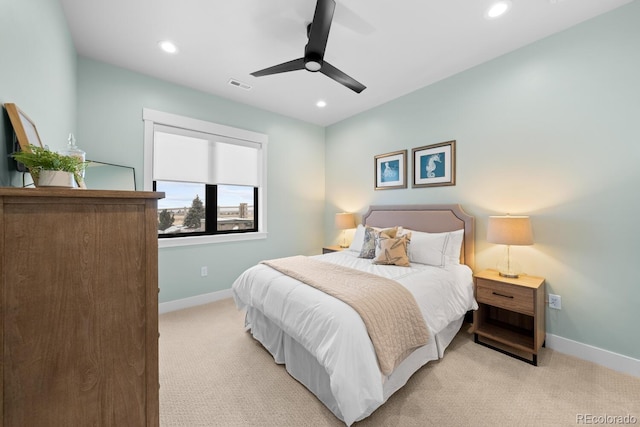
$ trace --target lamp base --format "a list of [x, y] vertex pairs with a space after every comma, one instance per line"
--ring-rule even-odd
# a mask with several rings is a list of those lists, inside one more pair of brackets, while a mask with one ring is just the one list
[[348, 245], [347, 242], [345, 230], [342, 230], [341, 235], [341, 242], [339, 243], [339, 247], [343, 249], [347, 248], [349, 247], [349, 243]]
[[499, 271], [499, 275], [502, 277], [509, 278], [519, 278], [520, 276], [520, 274], [516, 273], [503, 272]]
[[522, 271], [521, 265], [517, 262], [512, 259], [510, 255], [510, 248], [511, 247], [507, 246], [502, 259], [497, 263], [496, 267], [501, 277], [510, 278], [518, 278]]

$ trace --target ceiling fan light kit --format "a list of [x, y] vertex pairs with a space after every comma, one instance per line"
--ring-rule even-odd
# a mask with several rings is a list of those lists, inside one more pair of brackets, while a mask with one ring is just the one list
[[318, 0], [317, 2], [313, 20], [307, 27], [308, 44], [305, 47], [304, 57], [270, 67], [251, 73], [253, 76], [257, 77], [305, 69], [312, 72], [319, 72], [341, 84], [357, 93], [361, 92], [366, 88], [365, 86], [324, 60], [324, 55], [335, 8], [336, 4], [334, 0]]
[[312, 72], [316, 72], [320, 70], [322, 67], [322, 59], [317, 57], [317, 55], [310, 55], [309, 57], [305, 56], [304, 61], [304, 65], [307, 70]]
[[305, 62], [305, 67], [308, 71], [315, 72], [319, 71], [320, 70], [322, 66], [320, 62], [314, 61], [309, 61]]

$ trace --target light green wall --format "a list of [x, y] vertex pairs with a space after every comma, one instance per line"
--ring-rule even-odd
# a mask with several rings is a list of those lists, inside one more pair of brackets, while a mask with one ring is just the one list
[[[477, 269], [493, 268], [503, 250], [485, 241], [487, 217], [493, 214], [529, 214], [532, 218], [535, 246], [512, 248], [527, 273], [547, 277], [547, 291], [562, 296], [562, 311], [547, 310], [547, 331], [553, 334], [639, 359], [640, 347], [637, 329], [640, 322], [640, 286], [637, 272], [640, 204], [640, 2], [636, 1], [622, 8], [332, 126], [326, 129], [326, 175], [325, 242], [334, 243], [338, 236], [332, 225], [333, 213], [344, 210], [363, 213], [370, 204], [407, 203], [459, 203], [476, 218]], [[373, 156], [380, 154], [451, 140], [457, 140], [457, 185], [449, 187], [373, 191]]]
[[[640, 181], [640, 48], [640, 2], [636, 2], [542, 41], [325, 129], [90, 60], [77, 59], [60, 5], [48, 0], [0, 0], [0, 102], [15, 102], [34, 119], [44, 142], [56, 150], [64, 145], [69, 131], [77, 133], [78, 143], [93, 159], [134, 166], [142, 187], [142, 107], [147, 107], [269, 134], [269, 239], [263, 240], [160, 250], [161, 301], [169, 301], [228, 288], [239, 272], [263, 258], [318, 253], [322, 244], [336, 244], [338, 236], [332, 224], [335, 211], [363, 212], [370, 203], [460, 203], [477, 218], [477, 269], [494, 266], [501, 250], [485, 241], [487, 215], [510, 212], [532, 215], [536, 245], [513, 248], [527, 272], [547, 277], [548, 290], [564, 297], [562, 311], [547, 311], [549, 333], [640, 359], [637, 336], [639, 291], [636, 269], [637, 218], [640, 214], [637, 185]], [[453, 187], [373, 191], [373, 155], [409, 148], [457, 139], [457, 185]], [[20, 185], [20, 180], [7, 161], [0, 161], [0, 185]], [[7, 151], [10, 132], [5, 113], [0, 118], [1, 137]], [[198, 275], [203, 264], [210, 268], [206, 280]]]
[[[75, 128], [76, 98], [75, 84], [76, 76], [76, 52], [60, 5], [57, 1], [45, 0], [0, 0], [0, 103], [15, 103], [34, 121], [44, 144], [56, 149], [63, 148], [67, 141], [67, 135]], [[0, 163], [0, 186], [22, 186], [21, 174], [16, 173], [14, 165], [5, 155], [11, 154], [12, 129], [4, 108], [0, 117], [1, 158]]]
[[[268, 112], [85, 58], [78, 58], [78, 145], [86, 151], [89, 159], [135, 167], [139, 190], [143, 185], [143, 133], [142, 110], [148, 108], [268, 134], [268, 239], [161, 249], [159, 255], [160, 303], [230, 288], [233, 281], [245, 269], [264, 259], [297, 254], [320, 254], [323, 240], [324, 186], [324, 128]], [[200, 277], [200, 266], [208, 266], [209, 275], [205, 278]]]

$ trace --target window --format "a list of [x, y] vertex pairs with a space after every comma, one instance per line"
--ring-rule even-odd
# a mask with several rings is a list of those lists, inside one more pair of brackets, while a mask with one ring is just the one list
[[258, 187], [231, 185], [212, 185], [197, 183], [166, 181], [154, 181], [154, 190], [164, 192], [166, 197], [158, 201], [158, 234], [160, 238], [182, 236], [190, 236], [229, 233], [258, 232], [257, 210], [258, 206]]
[[145, 109], [143, 115], [145, 122], [145, 189], [165, 192], [165, 198], [158, 201], [158, 233], [160, 247], [234, 240], [242, 240], [266, 237], [266, 217], [263, 213], [266, 202], [266, 135]]

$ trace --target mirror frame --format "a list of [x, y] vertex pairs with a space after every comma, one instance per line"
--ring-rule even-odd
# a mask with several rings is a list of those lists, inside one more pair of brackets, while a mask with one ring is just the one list
[[[15, 133], [22, 151], [29, 151], [28, 145], [43, 146], [38, 131], [34, 122], [14, 103], [5, 103], [4, 106], [10, 119], [14, 132]], [[36, 142], [29, 139], [29, 134], [35, 135]]]

